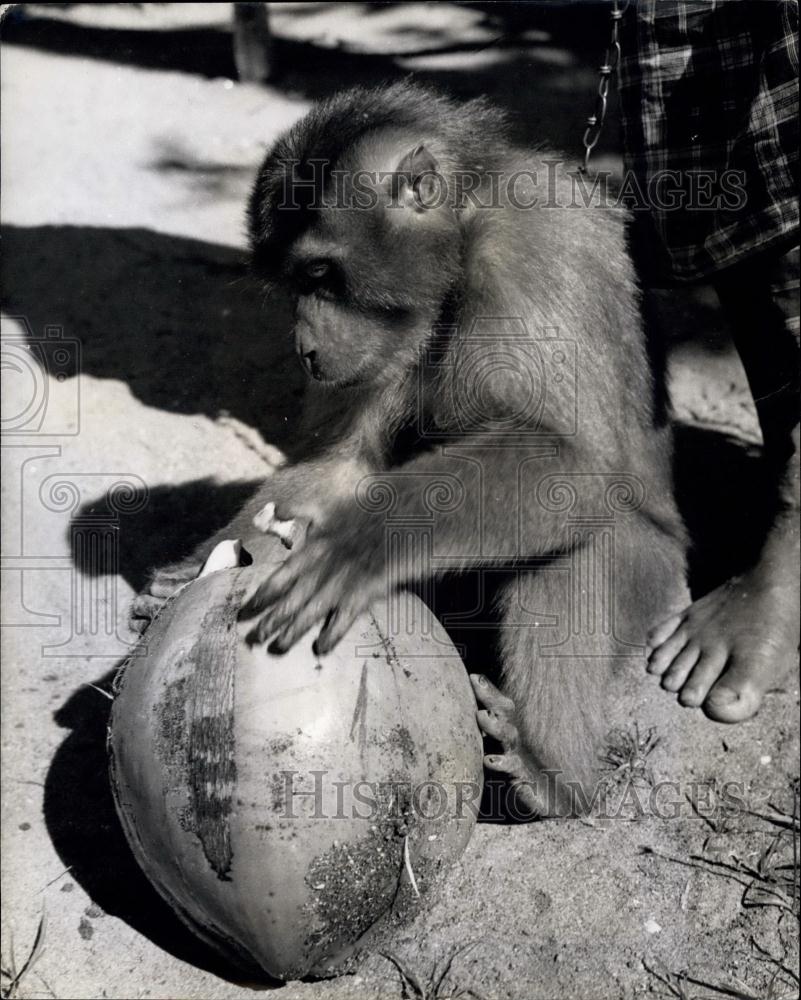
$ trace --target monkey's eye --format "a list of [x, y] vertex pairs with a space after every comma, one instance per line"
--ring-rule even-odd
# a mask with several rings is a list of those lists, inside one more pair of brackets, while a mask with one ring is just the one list
[[330, 262], [324, 259], [316, 259], [307, 263], [304, 267], [304, 271], [307, 277], [316, 280], [320, 280], [324, 278], [330, 273], [331, 269]]

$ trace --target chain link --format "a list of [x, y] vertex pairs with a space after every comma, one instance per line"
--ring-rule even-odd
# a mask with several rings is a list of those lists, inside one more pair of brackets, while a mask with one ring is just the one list
[[617, 70], [621, 54], [619, 35], [620, 22], [630, 4], [630, 0], [613, 0], [613, 8], [610, 15], [612, 25], [610, 41], [605, 51], [603, 62], [599, 69], [599, 80], [593, 113], [587, 119], [582, 142], [585, 150], [583, 165], [580, 169], [583, 174], [588, 172], [591, 153], [600, 138], [607, 112], [608, 94], [611, 77]]

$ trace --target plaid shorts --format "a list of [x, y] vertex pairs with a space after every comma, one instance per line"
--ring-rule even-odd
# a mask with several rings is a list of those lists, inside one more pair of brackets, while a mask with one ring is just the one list
[[799, 130], [798, 125], [798, 0], [634, 0], [622, 19], [619, 85], [623, 116], [626, 163], [647, 204], [649, 220], [660, 240], [651, 242], [651, 269], [678, 280], [699, 279], [766, 249], [798, 243]]

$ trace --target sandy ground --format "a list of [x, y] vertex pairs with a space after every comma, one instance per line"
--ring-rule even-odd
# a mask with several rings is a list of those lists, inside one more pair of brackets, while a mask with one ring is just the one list
[[[3, 969], [22, 969], [44, 914], [43, 950], [11, 996], [233, 998], [253, 993], [192, 939], [145, 881], [127, 850], [110, 798], [104, 751], [108, 680], [132, 643], [125, 610], [149, 566], [169, 560], [187, 534], [201, 535], [224, 518], [292, 446], [300, 385], [280, 336], [287, 319], [277, 307], [265, 308], [244, 279], [242, 211], [251, 178], [265, 147], [317, 97], [342, 84], [415, 72], [459, 94], [490, 93], [520, 118], [522, 136], [574, 149], [593, 84], [597, 42], [553, 23], [510, 40], [476, 8], [445, 5], [284, 4], [273, 13], [282, 74], [275, 85], [259, 88], [232, 83], [226, 4], [30, 8], [32, 20], [8, 28], [3, 53], [3, 624]], [[660, 737], [647, 762], [654, 780], [680, 783], [675, 818], [630, 809], [617, 819], [518, 826], [480, 825], [440, 894], [389, 942], [391, 949], [421, 982], [460, 945], [473, 946], [456, 957], [440, 994], [541, 999], [658, 996], [792, 997], [798, 925], [779, 864], [792, 862], [792, 837], [778, 814], [792, 813], [798, 750], [796, 681], [770, 695], [759, 717], [732, 730], [682, 709], [639, 673], [625, 678], [615, 696], [619, 723]], [[765, 507], [756, 471], [758, 432], [742, 374], [707, 289], [662, 295], [679, 432], [679, 485], [697, 547], [693, 581], [700, 588], [721, 578], [757, 543]], [[399, 997], [403, 983], [390, 961], [373, 951], [350, 976], [284, 986], [283, 997]], [[745, 808], [709, 810], [704, 789], [734, 781]], [[111, 542], [79, 555], [74, 539], [88, 531]], [[613, 122], [601, 161], [619, 167]], [[703, 817], [683, 797], [698, 793]], [[25, 342], [50, 373], [31, 363]]]

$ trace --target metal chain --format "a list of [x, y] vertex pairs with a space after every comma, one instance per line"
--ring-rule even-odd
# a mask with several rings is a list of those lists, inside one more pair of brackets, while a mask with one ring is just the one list
[[621, 52], [619, 37], [620, 22], [629, 6], [630, 0], [613, 0], [613, 8], [610, 15], [612, 25], [610, 42], [605, 51], [603, 62], [599, 69], [599, 80], [594, 111], [586, 120], [586, 128], [582, 140], [585, 151], [583, 165], [580, 169], [582, 173], [588, 173], [591, 152], [599, 141], [607, 113], [608, 93], [611, 78], [618, 68]]

